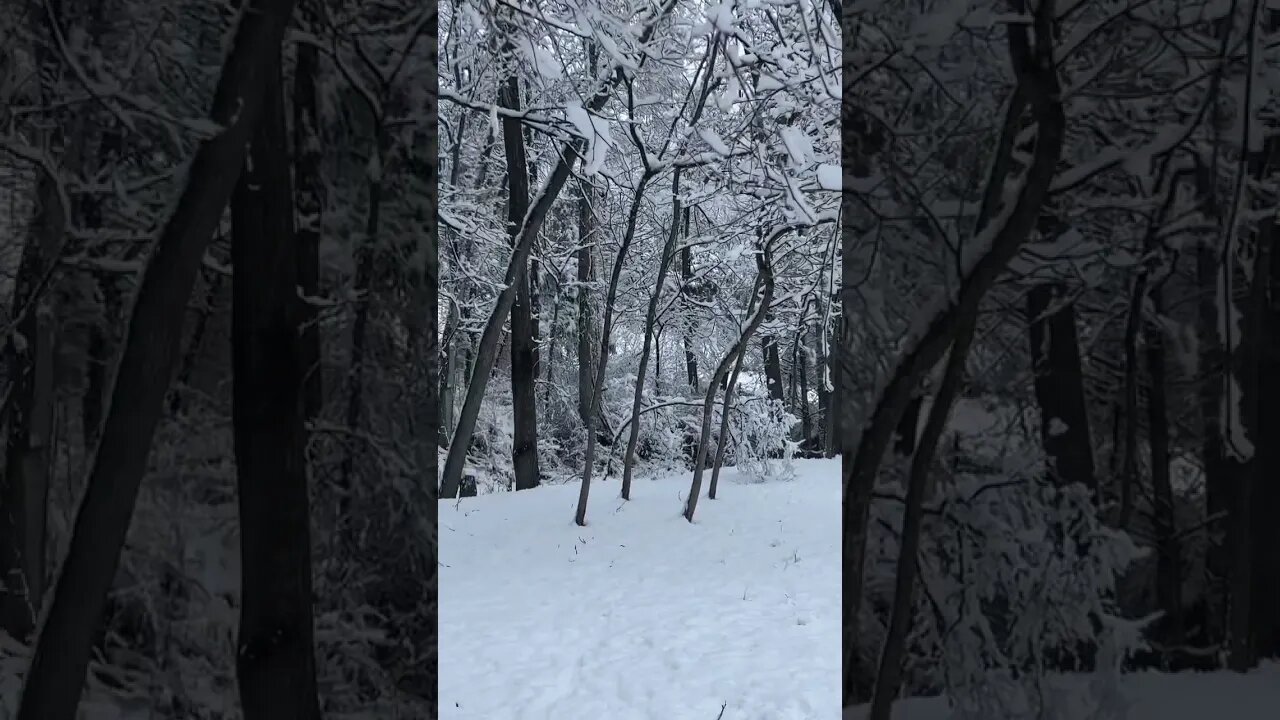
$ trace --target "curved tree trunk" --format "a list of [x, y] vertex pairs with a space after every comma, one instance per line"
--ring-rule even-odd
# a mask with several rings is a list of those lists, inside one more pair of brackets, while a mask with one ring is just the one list
[[91, 464], [86, 491], [77, 512], [67, 556], [59, 573], [20, 700], [17, 720], [75, 720], [93, 640], [117, 566], [177, 355], [185, 307], [203, 254], [240, 174], [244, 153], [262, 110], [266, 78], [262, 70], [277, 59], [294, 0], [259, 0], [253, 13], [245, 13], [238, 26], [233, 46], [225, 61], [213, 100], [211, 119], [226, 129], [200, 144], [177, 202], [160, 232], [152, 257], [141, 277], [102, 434]]
[[712, 467], [712, 473], [708, 490], [708, 499], [716, 499], [718, 487], [718, 478], [723, 465], [724, 457], [726, 453], [727, 441], [730, 429], [730, 413], [732, 406], [732, 398], [745, 356], [745, 352], [739, 352], [736, 358], [726, 386], [722, 403], [722, 411], [716, 452]]
[[[932, 319], [922, 335], [909, 346], [884, 390], [875, 399], [873, 413], [864, 428], [851, 461], [847, 456], [842, 468], [845, 493], [844, 651], [844, 689], [846, 706], [855, 704], [859, 671], [856, 661], [856, 632], [860, 617], [870, 502], [881, 460], [920, 379], [936, 365], [956, 337], [963, 316], [962, 309], [977, 303], [1004, 271], [1034, 228], [1061, 154], [1066, 119], [1058, 95], [1057, 73], [1050, 56], [1052, 1], [1037, 7], [1035, 26], [1037, 41], [1036, 56], [1033, 60], [1027, 37], [1016, 30], [1009, 34], [1010, 51], [1020, 78], [1007, 112], [982, 205], [975, 241], [986, 250], [968, 269], [952, 302]], [[1004, 191], [1012, 160], [1014, 142], [1027, 104], [1031, 102], [1037, 126], [1037, 137], [1031, 162], [1014, 202], [1008, 203]], [[843, 367], [853, 362], [852, 333], [845, 332], [841, 350], [842, 385], [847, 385], [853, 376]], [[846, 262], [843, 294], [846, 323], [854, 312], [850, 266]], [[846, 230], [845, 238], [856, 236]]]
[[771, 253], [773, 243], [784, 233], [795, 228], [786, 227], [775, 230], [762, 240], [756, 259], [760, 290], [759, 304], [736, 342], [718, 365], [708, 383], [702, 409], [701, 430], [690, 491], [685, 503], [684, 516], [691, 523], [696, 510], [709, 444], [714, 401], [721, 381], [727, 377], [731, 363], [736, 362], [739, 356], [743, 355], [753, 335], [762, 324], [772, 305], [775, 283]]
[[899, 548], [895, 569], [895, 584], [891, 614], [876, 679], [869, 720], [890, 720], [892, 703], [899, 691], [908, 632], [915, 605], [915, 584], [923, 519], [923, 503], [938, 443], [964, 380], [966, 362], [976, 327], [979, 302], [975, 299], [962, 312], [940, 385], [933, 402], [919, 443], [911, 462]]

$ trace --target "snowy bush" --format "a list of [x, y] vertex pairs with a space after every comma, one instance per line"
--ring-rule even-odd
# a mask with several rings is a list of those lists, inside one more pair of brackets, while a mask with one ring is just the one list
[[791, 428], [798, 422], [797, 418], [788, 412], [784, 403], [764, 397], [741, 397], [730, 410], [730, 445], [726, 453], [725, 465], [735, 465], [743, 477], [757, 481], [792, 479], [794, 474], [791, 460], [798, 445], [790, 439]]
[[[1117, 580], [1142, 553], [1129, 537], [1104, 525], [1088, 490], [1080, 486], [1060, 487], [1038, 479], [962, 475], [941, 487], [928, 505], [921, 553], [922, 583], [917, 594], [910, 656], [916, 659], [907, 670], [912, 692], [947, 692], [956, 720], [1021, 719], [1091, 720], [1122, 711], [1115, 684], [1124, 658], [1142, 646], [1142, 622], [1122, 619], [1116, 602]], [[896, 531], [900, 527], [901, 503], [879, 503], [874, 525], [878, 572], [870, 585], [872, 612], [886, 614], [892, 598], [892, 563], [897, 554]], [[1093, 678], [1086, 688], [1063, 680], [1062, 672], [1091, 670]], [[882, 643], [883, 630], [872, 623], [870, 642]], [[883, 487], [885, 494], [898, 495], [899, 487]]]

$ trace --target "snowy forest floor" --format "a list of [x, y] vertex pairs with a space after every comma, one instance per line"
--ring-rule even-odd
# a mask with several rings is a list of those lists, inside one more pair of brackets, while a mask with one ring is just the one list
[[[1272, 720], [1280, 707], [1280, 665], [1267, 664], [1247, 674], [1228, 672], [1205, 672], [1167, 673], [1145, 672], [1126, 675], [1120, 685], [1128, 705], [1127, 713], [1117, 716], [1129, 720], [1201, 720], [1218, 717], [1234, 720]], [[949, 720], [950, 714], [945, 697], [913, 698], [895, 703], [892, 720]], [[850, 720], [865, 720], [867, 707], [854, 708]], [[1083, 677], [1070, 679], [1083, 684], [1087, 680]], [[1076, 720], [1067, 712], [1066, 718]]]
[[629, 503], [620, 499], [617, 479], [594, 483], [587, 528], [573, 524], [578, 483], [440, 502], [440, 698], [442, 720], [598, 720], [716, 720], [724, 705], [722, 720], [816, 720], [840, 717], [840, 475], [838, 460], [797, 460], [794, 480], [753, 483], [729, 467], [721, 478], [718, 500], [701, 500], [692, 526], [680, 515], [690, 476], [637, 480]]

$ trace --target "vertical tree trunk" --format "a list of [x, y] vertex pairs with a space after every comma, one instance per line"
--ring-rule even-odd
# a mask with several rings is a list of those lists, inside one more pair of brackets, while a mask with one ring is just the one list
[[[536, 386], [536, 345], [530, 286], [532, 267], [526, 266], [517, 278], [517, 294], [511, 311], [510, 340], [514, 432], [513, 443], [513, 457], [516, 491], [539, 486]], [[508, 183], [507, 217], [509, 234], [514, 248], [518, 238], [520, 223], [528, 212], [529, 198], [529, 178], [525, 139], [522, 129], [523, 124], [518, 117], [503, 117], [502, 125]], [[521, 96], [518, 76], [509, 75], [501, 88], [499, 101], [506, 107], [517, 109], [521, 107]]]
[[1056, 284], [1036, 284], [1027, 293], [1027, 310], [1035, 393], [1041, 414], [1041, 435], [1049, 473], [1055, 482], [1065, 485], [1077, 483], [1096, 490], [1092, 443], [1084, 393], [1084, 379], [1080, 355], [1074, 305], [1070, 304], [1054, 309], [1053, 302], [1067, 291], [1064, 285]]
[[595, 338], [592, 326], [590, 295], [590, 284], [594, 278], [592, 245], [597, 241], [598, 233], [595, 221], [594, 195], [588, 182], [582, 182], [578, 203], [579, 208], [576, 289], [577, 315], [578, 397], [578, 411], [584, 427], [588, 425], [592, 404], [594, 363], [592, 348]]
[[768, 396], [773, 400], [781, 402], [785, 399], [781, 362], [776, 339], [773, 335], [766, 335], [762, 340], [764, 366]]
[[[683, 338], [687, 381], [689, 388], [696, 392], [699, 386], [697, 357], [693, 350], [693, 324], [686, 318], [684, 324], [684, 334]], [[681, 268], [683, 287], [687, 287], [693, 276], [692, 263], [692, 248], [687, 244], [681, 249]], [[684, 208], [683, 235], [687, 243], [690, 236], [691, 220], [691, 208]]]
[[798, 381], [798, 404], [801, 414], [802, 436], [806, 446], [812, 441], [813, 433], [811, 407], [809, 400], [808, 369], [808, 348], [804, 338], [809, 334], [807, 326], [796, 338], [795, 367], [794, 374]]
[[57, 579], [20, 700], [17, 720], [74, 720], [93, 641], [119, 559], [178, 350], [185, 307], [205, 249], [241, 171], [244, 151], [260, 115], [266, 79], [261, 71], [276, 59], [293, 6], [293, 0], [258, 0], [253, 13], [246, 13], [238, 26], [215, 92], [210, 118], [226, 129], [200, 144], [173, 212], [162, 228], [148, 266], [142, 274], [107, 415], [91, 466], [86, 491], [77, 512], [68, 553]]
[[456, 381], [459, 373], [458, 362], [463, 343], [463, 334], [460, 330], [461, 314], [456, 300], [450, 302], [449, 316], [446, 321], [445, 336], [446, 346], [440, 380], [439, 421], [439, 437], [441, 446], [447, 445], [448, 438], [453, 429]]
[[58, 249], [66, 219], [51, 178], [41, 178], [40, 185], [40, 207], [25, 244], [16, 282], [13, 306], [18, 321], [6, 347], [11, 396], [4, 474], [0, 479], [0, 627], [22, 643], [29, 640], [42, 604], [45, 571], [44, 564], [51, 438], [53, 427], [53, 364], [56, 335], [55, 315], [42, 297], [42, 281]]
[[1183, 644], [1185, 631], [1182, 598], [1182, 558], [1176, 523], [1176, 507], [1170, 472], [1170, 438], [1167, 415], [1165, 349], [1163, 330], [1158, 324], [1159, 314], [1163, 312], [1162, 287], [1156, 286], [1151, 293], [1156, 322], [1146, 323], [1146, 358], [1151, 387], [1148, 411], [1149, 439], [1153, 496], [1154, 526], [1158, 549], [1156, 589], [1159, 607], [1166, 613], [1161, 622], [1164, 643], [1176, 646]]
[[245, 720], [317, 720], [320, 716], [315, 679], [305, 417], [304, 378], [299, 372], [304, 341], [298, 330], [302, 308], [297, 297], [299, 262], [293, 219], [293, 198], [279, 57], [266, 64], [267, 86], [262, 117], [232, 199], [232, 295], [233, 420], [240, 517], [242, 584], [241, 613], [237, 644], [237, 675]]

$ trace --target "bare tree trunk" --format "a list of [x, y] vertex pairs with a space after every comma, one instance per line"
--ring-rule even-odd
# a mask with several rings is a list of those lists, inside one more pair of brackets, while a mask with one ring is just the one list
[[[634, 237], [644, 192], [652, 177], [649, 172], [641, 177], [634, 191], [623, 238], [612, 267], [604, 308], [601, 337], [596, 357], [595, 376], [590, 383], [591, 391], [590, 403], [584, 420], [587, 437], [583, 461], [583, 469], [575, 521], [580, 527], [585, 525], [591, 479], [593, 474], [597, 436], [596, 419], [600, 417], [604, 381], [606, 376], [617, 292], [629, 249]], [[623, 491], [624, 500], [628, 498], [628, 489], [624, 484]]]
[[1161, 621], [1163, 642], [1178, 647], [1184, 642], [1185, 631], [1182, 598], [1182, 557], [1176, 522], [1176, 507], [1170, 472], [1170, 442], [1167, 412], [1164, 330], [1158, 324], [1158, 315], [1164, 311], [1161, 283], [1152, 289], [1153, 309], [1157, 315], [1155, 322], [1146, 323], [1146, 359], [1151, 382], [1151, 391], [1148, 409], [1149, 441], [1152, 471], [1154, 526], [1158, 548], [1156, 585], [1159, 606], [1166, 614]]
[[798, 381], [799, 389], [798, 406], [801, 413], [802, 436], [806, 445], [812, 441], [813, 433], [811, 407], [809, 401], [808, 370], [808, 348], [805, 339], [808, 334], [807, 326], [801, 333], [797, 335], [795, 348], [794, 375]]
[[[687, 381], [688, 385], [692, 390], [697, 391], [699, 385], [697, 355], [693, 352], [693, 325], [685, 319], [683, 339]], [[692, 264], [692, 248], [686, 244], [681, 250], [681, 269], [683, 284], [687, 287], [693, 277]], [[683, 235], [687, 243], [690, 234], [691, 220], [691, 208], [684, 208]]]
[[762, 338], [762, 345], [764, 366], [768, 396], [773, 400], [781, 402], [785, 401], [781, 362], [776, 339], [772, 334]]
[[[772, 245], [780, 235], [794, 228], [784, 227], [763, 238], [756, 259], [758, 275], [759, 304], [738, 339], [718, 365], [708, 383], [702, 410], [701, 429], [692, 482], [683, 513], [687, 521], [693, 522], [708, 450], [712, 418], [712, 409], [720, 382], [727, 377], [731, 363], [736, 362], [738, 357], [743, 354], [751, 338], [763, 322], [772, 305], [775, 282], [772, 264]], [[726, 385], [726, 395], [729, 389]]]
[[[525, 266], [516, 279], [516, 298], [511, 310], [510, 341], [514, 431], [513, 436], [513, 461], [516, 490], [530, 489], [540, 485], [538, 451], [536, 385], [536, 345], [530, 279], [533, 268]], [[520, 223], [528, 212], [529, 200], [529, 172], [523, 124], [519, 118], [507, 116], [502, 121], [508, 191], [507, 208], [508, 231], [514, 246], [518, 240]], [[517, 109], [521, 108], [521, 95], [518, 77], [513, 74], [507, 77], [500, 91], [500, 102], [506, 107]]]
[[442, 446], [446, 444], [453, 427], [455, 401], [454, 396], [456, 383], [459, 370], [458, 363], [463, 344], [460, 329], [461, 316], [457, 301], [451, 301], [444, 337], [446, 342], [445, 359], [441, 373], [439, 407], [440, 405], [439, 428], [440, 442]]
[[0, 628], [22, 643], [29, 640], [42, 604], [45, 574], [46, 519], [54, 412], [53, 364], [57, 330], [55, 312], [45, 295], [45, 278], [55, 263], [66, 224], [66, 209], [61, 206], [55, 179], [45, 176], [38, 182], [39, 207], [25, 243], [16, 280], [13, 310], [17, 322], [6, 348], [11, 397], [4, 474], [0, 479]]
[[1031, 288], [1027, 296], [1027, 309], [1035, 392], [1041, 413], [1041, 436], [1051, 477], [1059, 484], [1079, 483], [1096, 490], [1092, 444], [1084, 392], [1084, 382], [1073, 303], [1054, 309], [1055, 296], [1065, 294], [1066, 287], [1055, 284], [1041, 284]]
[[576, 288], [577, 316], [578, 394], [578, 412], [585, 428], [588, 424], [592, 405], [593, 385], [594, 380], [592, 370], [595, 366], [592, 349], [595, 338], [592, 326], [590, 294], [590, 284], [594, 279], [593, 254], [591, 246], [596, 242], [598, 235], [595, 219], [594, 196], [590, 184], [584, 182], [580, 188], [579, 211]]
[[293, 198], [280, 61], [278, 56], [268, 63], [265, 107], [232, 199], [232, 295], [233, 420], [240, 517], [242, 596], [236, 659], [237, 676], [245, 720], [317, 720], [320, 716], [315, 677], [308, 487], [305, 452], [306, 438], [303, 376], [299, 372], [304, 340], [299, 332], [302, 309], [297, 297], [299, 261], [293, 218]]
[[941, 383], [936, 394], [910, 468], [903, 521], [895, 570], [895, 587], [891, 613], [877, 674], [869, 720], [889, 720], [893, 701], [899, 691], [908, 632], [915, 605], [915, 584], [923, 518], [923, 502], [938, 443], [964, 380], [966, 362], [976, 327], [978, 312], [978, 299], [962, 310]]
[[211, 118], [226, 129], [201, 143], [187, 174], [187, 182], [161, 232], [147, 269], [142, 273], [102, 435], [93, 459], [85, 493], [76, 516], [68, 553], [57, 579], [20, 700], [17, 720], [74, 720], [95, 633], [119, 559], [178, 350], [185, 306], [206, 246], [226, 206], [241, 169], [244, 153], [262, 109], [266, 79], [262, 71], [277, 57], [294, 0], [261, 0], [241, 19], [215, 91]]
[[745, 352], [739, 352], [734, 362], [724, 394], [719, 432], [717, 442], [717, 448], [712, 468], [712, 473], [708, 490], [708, 498], [712, 500], [716, 499], [718, 487], [718, 478], [722, 468], [727, 446], [730, 429], [730, 416], [733, 394], [745, 357]]

